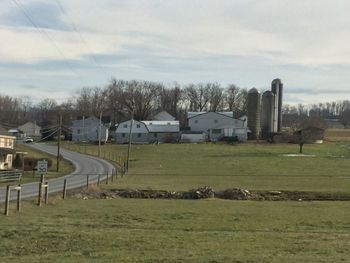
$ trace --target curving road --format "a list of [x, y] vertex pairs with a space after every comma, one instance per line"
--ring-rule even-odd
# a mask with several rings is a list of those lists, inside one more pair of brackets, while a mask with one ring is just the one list
[[[64, 179], [67, 179], [67, 189], [72, 189], [80, 187], [86, 185], [86, 179], [89, 174], [89, 182], [97, 182], [98, 178], [98, 175], [101, 175], [101, 181], [105, 178], [107, 174], [111, 174], [115, 167], [107, 161], [100, 158], [86, 155], [66, 150], [61, 148], [60, 152], [63, 157], [73, 163], [75, 167], [75, 171], [68, 175], [53, 179], [47, 180], [49, 183], [49, 193], [57, 192], [62, 191]], [[23, 184], [21, 194], [23, 198], [28, 198], [37, 196], [38, 192], [39, 183], [37, 182]], [[46, 152], [50, 154], [56, 155], [57, 151], [57, 146], [47, 145], [42, 143], [40, 144], [32, 144], [31, 147], [41, 151]], [[6, 189], [5, 187], [0, 187], [0, 202], [4, 202]], [[11, 200], [16, 199], [16, 191], [11, 191]]]

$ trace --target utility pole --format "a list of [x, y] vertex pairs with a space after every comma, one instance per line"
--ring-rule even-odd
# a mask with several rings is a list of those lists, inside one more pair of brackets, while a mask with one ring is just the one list
[[56, 172], [59, 172], [60, 158], [60, 146], [61, 138], [62, 122], [62, 116], [60, 112], [59, 117], [59, 124], [58, 133], [57, 150], [57, 163]]
[[129, 142], [128, 146], [127, 159], [127, 171], [129, 167], [130, 155], [131, 148], [132, 134], [132, 130], [134, 119], [133, 120], [134, 116], [134, 110], [132, 110], [131, 120], [129, 134]]
[[101, 154], [101, 134], [102, 126], [101, 128], [102, 124], [102, 109], [100, 112], [99, 120], [99, 124], [98, 139], [98, 155], [100, 158]]

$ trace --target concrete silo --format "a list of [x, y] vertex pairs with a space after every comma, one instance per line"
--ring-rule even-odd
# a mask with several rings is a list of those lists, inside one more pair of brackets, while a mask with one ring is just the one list
[[281, 80], [279, 79], [274, 79], [272, 82], [271, 86], [271, 90], [275, 95], [275, 115], [274, 124], [277, 129], [277, 132], [281, 132], [282, 130], [282, 111], [283, 91], [283, 84]]
[[275, 111], [275, 96], [273, 92], [269, 91], [265, 91], [262, 96], [261, 115], [261, 135], [263, 139], [265, 139], [269, 138], [271, 134], [276, 132], [275, 125], [274, 127]]
[[251, 132], [249, 136], [249, 139], [259, 139], [260, 131], [260, 110], [261, 112], [260, 106], [261, 102], [261, 97], [260, 92], [255, 88], [253, 88], [248, 91], [247, 102], [247, 106], [248, 124], [248, 128], [249, 128]]

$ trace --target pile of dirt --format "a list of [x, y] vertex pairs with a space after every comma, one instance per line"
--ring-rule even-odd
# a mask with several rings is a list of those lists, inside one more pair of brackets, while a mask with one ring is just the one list
[[233, 200], [251, 200], [256, 198], [255, 194], [254, 196], [250, 191], [243, 189], [239, 189], [235, 188], [233, 189], [228, 189], [220, 192], [216, 192], [215, 195], [216, 198], [226, 199]]
[[142, 190], [134, 189], [136, 190], [127, 189], [105, 190], [99, 188], [95, 186], [91, 188], [82, 190], [78, 193], [74, 193], [73, 197], [81, 199], [103, 199], [126, 198], [153, 199], [188, 199], [193, 200], [200, 199], [217, 198], [231, 200], [277, 201], [350, 201], [350, 195], [345, 193], [306, 192], [298, 191], [250, 191], [245, 189], [233, 188], [215, 192], [210, 186], [206, 186], [186, 191], [175, 191], [153, 190]]
[[213, 189], [209, 186], [205, 186], [200, 188], [190, 190], [189, 192], [182, 192], [182, 195], [183, 199], [203, 199], [214, 198], [215, 193]]
[[151, 199], [179, 199], [181, 198], [181, 194], [180, 192], [168, 191], [145, 190], [129, 190], [124, 189], [120, 190], [114, 190], [113, 193], [118, 196], [126, 198], [132, 198]]

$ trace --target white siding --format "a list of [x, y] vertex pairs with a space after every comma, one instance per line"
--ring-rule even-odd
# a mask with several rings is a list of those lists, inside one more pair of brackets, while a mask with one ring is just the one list
[[[131, 136], [133, 144], [134, 143], [148, 143], [149, 139], [149, 135], [148, 137], [149, 132], [145, 124], [139, 121], [135, 120], [134, 119], [132, 126]], [[131, 122], [131, 120], [129, 120], [119, 124], [116, 130], [116, 143], [128, 143], [129, 141], [129, 137]]]
[[[100, 120], [95, 117], [91, 117], [85, 119], [73, 121], [72, 130], [72, 140], [75, 141], [97, 142], [99, 139], [99, 128]], [[109, 128], [103, 125], [101, 127], [101, 142], [107, 142], [108, 138], [109, 130]]]
[[207, 131], [216, 127], [225, 126], [229, 125], [230, 126], [240, 128], [238, 127], [243, 127], [243, 124], [244, 125], [242, 120], [232, 118], [225, 115], [213, 112], [209, 112], [204, 114], [198, 115], [189, 119], [189, 126], [191, 130], [191, 131], [200, 132], [209, 132]]

